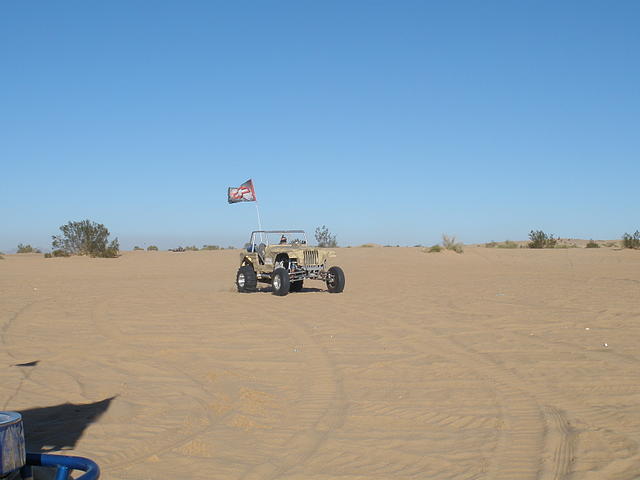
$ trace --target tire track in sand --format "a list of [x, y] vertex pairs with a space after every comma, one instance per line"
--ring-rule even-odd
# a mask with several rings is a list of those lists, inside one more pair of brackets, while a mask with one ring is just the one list
[[544, 412], [550, 423], [547, 434], [547, 444], [555, 446], [555, 450], [552, 456], [545, 459], [542, 478], [549, 478], [555, 480], [561, 480], [566, 478], [571, 474], [577, 443], [577, 433], [573, 431], [565, 414], [560, 410], [552, 406], [544, 407]]
[[[281, 447], [286, 450], [287, 454], [256, 466], [247, 471], [241, 478], [245, 480], [269, 480], [282, 476], [295, 467], [299, 467], [312, 457], [325, 442], [332, 431], [342, 426], [345, 418], [347, 405], [345, 398], [341, 375], [329, 354], [317, 341], [311, 328], [304, 323], [305, 310], [298, 310], [296, 315], [288, 315], [287, 318], [295, 318], [288, 321], [288, 329], [298, 341], [306, 355], [306, 360], [311, 380], [309, 387], [300, 403], [302, 409], [306, 410], [305, 417], [311, 418], [306, 429], [291, 436]], [[278, 305], [273, 305], [273, 320], [278, 322]]]
[[[162, 423], [159, 424], [157, 415], [153, 417], [154, 421], [153, 425], [142, 425], [136, 432], [137, 440], [133, 449], [130, 445], [126, 451], [116, 449], [102, 456], [104, 470], [112, 473], [124, 470], [147, 459], [152, 455], [158, 455], [183, 446], [208, 433], [218, 424], [228, 420], [234, 413], [232, 409], [221, 415], [214, 416], [211, 406], [206, 400], [206, 389], [205, 383], [187, 372], [176, 368], [170, 362], [162, 362], [154, 357], [153, 364], [162, 363], [163, 369], [174, 371], [181, 378], [185, 378], [198, 387], [205, 397], [201, 398], [180, 391], [179, 396], [190, 398], [199, 408], [200, 414], [192, 413], [183, 419], [162, 417]], [[119, 345], [125, 345], [135, 346], [131, 344], [131, 338], [120, 331], [114, 319], [109, 317], [108, 301], [100, 301], [94, 306], [91, 317], [93, 323], [97, 329], [105, 338], [105, 342], [109, 342]]]
[[545, 444], [544, 414], [536, 399], [518, 385], [518, 379], [512, 373], [479, 354], [470, 350], [450, 337], [439, 337], [447, 344], [445, 348], [439, 348], [439, 354], [461, 364], [465, 368], [477, 373], [480, 378], [485, 378], [495, 393], [500, 412], [498, 436], [496, 448], [487, 468], [487, 478], [511, 480], [515, 478], [522, 479], [537, 479]]
[[[20, 308], [20, 309], [11, 315], [7, 321], [3, 324], [0, 330], [0, 341], [6, 354], [10, 357], [15, 358], [10, 352], [8, 346], [6, 337], [10, 328], [17, 320], [21, 316], [33, 306], [43, 300], [33, 300]], [[2, 409], [6, 410], [13, 401], [19, 394], [24, 384], [30, 377], [32, 373], [32, 369], [22, 369], [21, 373], [22, 377], [19, 382], [14, 391], [3, 404]]]
[[[633, 402], [632, 397], [637, 394], [637, 387], [628, 385], [617, 385], [604, 387], [598, 384], [582, 386], [580, 394], [576, 395], [571, 389], [561, 388], [559, 384], [549, 382], [535, 389], [531, 386], [540, 380], [519, 373], [515, 367], [510, 370], [521, 389], [529, 394], [533, 390], [537, 390], [535, 397], [538, 404], [542, 405], [542, 412], [548, 429], [543, 457], [544, 463], [540, 478], [566, 478], [572, 474], [577, 460], [580, 432], [571, 428], [570, 418], [584, 427], [579, 430], [589, 432], [602, 432], [614, 426], [620, 433], [618, 438], [624, 438], [622, 449], [615, 443], [608, 446], [617, 453], [617, 458], [626, 460], [619, 465], [614, 462], [605, 468], [610, 472], [606, 475], [624, 479], [636, 478], [633, 474], [629, 474], [630, 465], [640, 465], [640, 455], [633, 449], [629, 450], [626, 446], [635, 444], [632, 436], [638, 423], [633, 421], [633, 416], [626, 416], [619, 411], [618, 403]], [[527, 350], [532, 356], [537, 351], [545, 354], [552, 345], [560, 351], [579, 351], [585, 358], [585, 366], [580, 369], [574, 369], [574, 373], [583, 376], [594, 375], [589, 363], [596, 364], [602, 362], [602, 352], [598, 350], [586, 349], [580, 344], [566, 340], [515, 332], [505, 328], [499, 332], [504, 341], [511, 338], [510, 344], [523, 344], [523, 335], [526, 340]], [[622, 396], [615, 407], [607, 408], [589, 401], [586, 392], [611, 394], [612, 389]], [[607, 350], [607, 356], [616, 357], [621, 365], [628, 366], [627, 375], [636, 376], [638, 362], [635, 355]], [[538, 303], [520, 306], [556, 313], [559, 308]], [[471, 312], [455, 307], [456, 313], [474, 316]], [[600, 316], [603, 311], [581, 310], [582, 312]], [[563, 411], [558, 405], [571, 405], [570, 413]], [[485, 353], [486, 357], [497, 364], [491, 353]], [[507, 321], [512, 315], [505, 315], [503, 320]]]
[[[415, 335], [405, 335], [402, 341], [416, 353], [417, 360], [422, 356], [426, 359], [432, 354], [438, 354], [449, 361], [462, 367], [484, 381], [494, 393], [499, 412], [496, 449], [484, 469], [488, 478], [510, 480], [515, 479], [537, 479], [545, 449], [545, 417], [542, 407], [533, 396], [527, 393], [520, 383], [520, 379], [511, 372], [493, 361], [490, 357], [468, 348], [450, 335], [443, 335], [442, 330], [431, 326], [432, 321], [406, 321], [405, 317], [422, 319], [425, 313], [411, 302], [396, 298], [394, 304], [403, 306], [400, 310], [396, 309], [393, 320], [403, 325], [406, 330], [420, 333]], [[429, 354], [423, 354], [425, 333], [436, 341], [429, 342]], [[369, 316], [378, 318], [382, 323], [386, 317], [380, 313], [369, 313]], [[354, 314], [358, 310], [357, 306], [353, 306]], [[382, 306], [378, 311], [387, 311]]]

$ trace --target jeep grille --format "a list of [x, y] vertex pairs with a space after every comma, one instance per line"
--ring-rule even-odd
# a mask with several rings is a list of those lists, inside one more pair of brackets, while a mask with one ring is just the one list
[[318, 251], [316, 250], [304, 250], [304, 264], [307, 265], [317, 265], [318, 263]]

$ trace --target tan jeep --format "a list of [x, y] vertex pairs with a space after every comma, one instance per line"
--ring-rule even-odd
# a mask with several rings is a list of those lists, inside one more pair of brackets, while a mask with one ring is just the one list
[[247, 292], [256, 291], [258, 282], [272, 284], [273, 295], [283, 296], [291, 292], [301, 291], [304, 279], [314, 279], [326, 282], [327, 288], [330, 293], [340, 293], [344, 290], [345, 282], [344, 272], [340, 267], [334, 266], [327, 268], [328, 259], [336, 256], [333, 250], [308, 245], [306, 234], [303, 230], [252, 231], [250, 241], [240, 254], [240, 267], [237, 273], [236, 284], [239, 292]]

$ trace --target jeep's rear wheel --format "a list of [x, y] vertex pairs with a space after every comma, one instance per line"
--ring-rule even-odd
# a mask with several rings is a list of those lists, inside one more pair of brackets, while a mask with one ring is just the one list
[[284, 296], [288, 294], [290, 289], [290, 280], [288, 272], [283, 268], [278, 268], [273, 271], [272, 277], [272, 284], [273, 294], [279, 296]]
[[238, 291], [243, 293], [255, 291], [257, 288], [257, 276], [252, 266], [250, 265], [245, 265], [240, 267], [237, 273], [236, 284]]
[[343, 292], [345, 284], [345, 276], [343, 271], [339, 266], [334, 266], [328, 269], [326, 282], [328, 291], [331, 293], [339, 293]]
[[290, 292], [299, 292], [302, 290], [303, 286], [303, 280], [297, 280], [299, 281], [294, 281], [290, 283]]

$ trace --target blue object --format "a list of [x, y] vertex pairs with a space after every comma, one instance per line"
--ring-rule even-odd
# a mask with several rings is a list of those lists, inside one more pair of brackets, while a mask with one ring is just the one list
[[84, 474], [76, 478], [76, 480], [97, 480], [100, 475], [100, 470], [97, 464], [88, 458], [69, 456], [32, 453], [27, 453], [26, 456], [27, 465], [21, 469], [21, 476], [23, 480], [28, 480], [32, 479], [31, 467], [36, 466], [57, 468], [55, 480], [67, 480], [69, 473], [73, 470], [77, 470], [84, 471]]
[[76, 478], [76, 480], [98, 480], [100, 473], [100, 469], [96, 463], [86, 458], [69, 456], [34, 453], [26, 453], [22, 416], [15, 412], [0, 412], [0, 479], [20, 469], [20, 479], [25, 480], [33, 480], [32, 466], [46, 467], [56, 469], [55, 480], [68, 480], [70, 472], [78, 470], [86, 473]]

